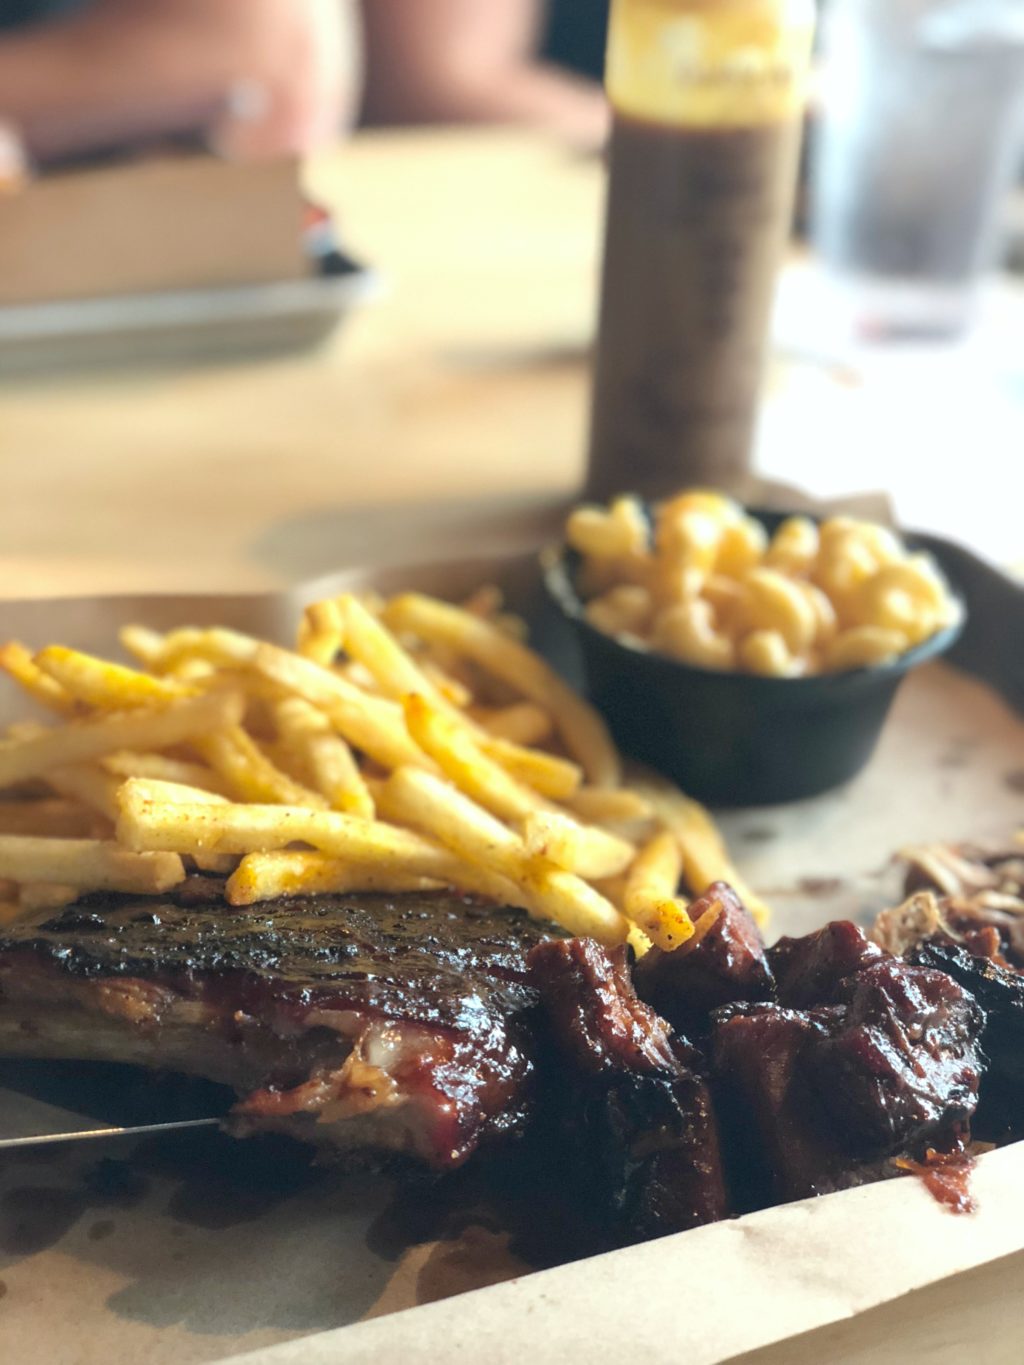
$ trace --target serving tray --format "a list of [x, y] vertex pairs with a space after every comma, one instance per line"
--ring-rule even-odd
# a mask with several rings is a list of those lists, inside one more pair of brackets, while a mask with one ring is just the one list
[[[935, 1281], [1024, 1250], [1024, 1144], [985, 1157], [977, 1173], [978, 1214], [958, 1220], [938, 1209], [915, 1180], [903, 1180], [771, 1210], [613, 1254], [535, 1271], [470, 1178], [448, 1187], [400, 1188], [384, 1177], [308, 1170], [278, 1154], [206, 1133], [134, 1144], [126, 1139], [0, 1157], [0, 1358], [98, 1365], [145, 1359], [158, 1365], [217, 1360], [256, 1350], [253, 1362], [516, 1360], [527, 1350], [546, 1361], [641, 1354], [650, 1361], [716, 1362], [858, 1314]], [[775, 908], [774, 931], [801, 933], [832, 917], [868, 918], [897, 893], [890, 855], [903, 844], [946, 838], [1004, 838], [1024, 821], [1024, 664], [1024, 592], [967, 552], [937, 541], [932, 546], [969, 603], [971, 616], [953, 666], [930, 665], [907, 679], [869, 768], [845, 789], [790, 806], [730, 811], [721, 818], [738, 864]], [[533, 624], [535, 643], [572, 677], [572, 641], [546, 608], [533, 556], [347, 572], [279, 596], [128, 597], [0, 603], [0, 636], [114, 652], [118, 625], [134, 619], [159, 627], [219, 623], [286, 639], [305, 601], [355, 584], [391, 591], [406, 586], [457, 598], [484, 581], [498, 581]], [[23, 701], [6, 687], [0, 695], [0, 723], [24, 713]], [[23, 1091], [0, 1089], [0, 1112], [12, 1121]], [[64, 1108], [88, 1113], [89, 1098], [77, 1092]], [[60, 1090], [45, 1097], [56, 1114], [62, 1109]]]

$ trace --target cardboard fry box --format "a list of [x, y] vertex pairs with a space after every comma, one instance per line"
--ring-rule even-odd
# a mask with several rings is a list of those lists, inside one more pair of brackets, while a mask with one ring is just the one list
[[[0, 1363], [196, 1365], [243, 1356], [247, 1365], [501, 1365], [641, 1362], [645, 1365], [711, 1365], [780, 1343], [770, 1365], [850, 1360], [827, 1347], [804, 1352], [795, 1337], [889, 1307], [910, 1334], [913, 1349], [878, 1352], [871, 1360], [954, 1365], [1021, 1361], [1017, 1305], [1024, 1274], [1024, 1142], [982, 1156], [972, 1181], [977, 1213], [958, 1218], [939, 1206], [916, 1179], [893, 1180], [733, 1219], [598, 1257], [532, 1272], [490, 1224], [423, 1233], [413, 1193], [365, 1172], [336, 1173], [269, 1199], [224, 1199], [224, 1167], [140, 1164], [144, 1182], [119, 1202], [98, 1198], [95, 1173], [132, 1170], [133, 1149], [117, 1140], [53, 1148], [30, 1161], [0, 1160]], [[810, 802], [725, 813], [720, 822], [750, 882], [772, 900], [774, 933], [803, 934], [831, 917], [868, 916], [893, 900], [881, 863], [890, 849], [938, 837], [1003, 838], [1020, 821], [1020, 790], [1006, 779], [1024, 752], [1021, 719], [986, 681], [935, 663], [913, 673], [898, 696], [875, 758], [855, 782]], [[352, 570], [276, 595], [94, 598], [0, 603], [0, 638], [15, 637], [36, 649], [53, 640], [116, 656], [118, 627], [135, 620], [156, 628], [222, 624], [283, 641], [291, 638], [304, 603], [349, 589], [420, 590], [459, 600], [485, 581], [502, 585], [511, 607], [542, 626], [536, 555], [484, 559]], [[1019, 635], [1019, 600], [993, 595], [999, 577], [976, 560], [970, 584], [975, 641]], [[1012, 1291], [994, 1312], [972, 1276], [991, 1263], [1000, 1276], [1016, 1266]], [[913, 1306], [931, 1284], [963, 1314], [955, 1323]], [[0, 725], [24, 718], [27, 707], [13, 687], [0, 689]], [[980, 674], [989, 674], [981, 644], [971, 654]], [[412, 1230], [403, 1235], [398, 1210], [412, 1212]]]
[[303, 206], [295, 160], [248, 165], [232, 164], [198, 152], [171, 152], [44, 173], [19, 191], [0, 196], [0, 306], [257, 284], [302, 279], [310, 274], [301, 242]]

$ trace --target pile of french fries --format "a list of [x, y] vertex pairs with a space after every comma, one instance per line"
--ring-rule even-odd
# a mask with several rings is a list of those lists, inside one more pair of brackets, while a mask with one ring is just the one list
[[718, 912], [714, 906], [693, 923], [687, 901], [717, 879], [731, 881], [756, 915], [764, 909], [739, 880], [709, 814], [671, 786], [646, 775], [625, 782], [620, 757], [600, 716], [523, 643], [522, 623], [503, 613], [500, 593], [484, 588], [460, 607], [411, 592], [386, 600], [347, 593], [307, 607], [292, 650], [228, 629], [181, 628], [162, 635], [138, 624], [124, 627], [120, 641], [139, 667], [129, 667], [56, 644], [34, 653], [15, 641], [0, 648], [0, 667], [57, 721], [16, 723], [0, 743], [0, 920], [12, 920], [54, 910], [89, 891], [165, 894], [194, 872], [221, 874], [231, 906], [318, 893], [427, 891], [445, 886], [495, 899], [611, 945], [628, 939], [638, 951], [699, 941]]

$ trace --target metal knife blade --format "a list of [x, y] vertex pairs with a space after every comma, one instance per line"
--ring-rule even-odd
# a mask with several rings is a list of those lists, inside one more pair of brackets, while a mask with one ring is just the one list
[[0, 1059], [0, 1149], [174, 1131], [180, 1129], [216, 1126], [235, 1098], [227, 1088], [178, 1076], [159, 1077], [135, 1067], [101, 1063], [76, 1063]]

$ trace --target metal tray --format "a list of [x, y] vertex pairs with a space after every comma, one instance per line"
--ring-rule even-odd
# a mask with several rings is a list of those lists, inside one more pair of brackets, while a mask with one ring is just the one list
[[0, 308], [0, 378], [76, 370], [246, 358], [305, 350], [324, 342], [355, 308], [378, 293], [379, 279], [375, 272], [346, 258], [342, 269], [301, 279], [252, 286], [159, 293]]

